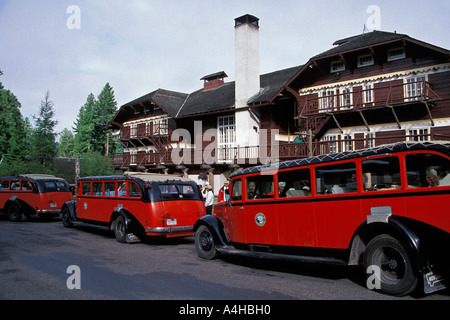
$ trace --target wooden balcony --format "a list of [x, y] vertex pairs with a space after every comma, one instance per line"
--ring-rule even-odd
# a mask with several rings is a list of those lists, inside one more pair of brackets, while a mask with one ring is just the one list
[[428, 103], [439, 100], [439, 96], [431, 89], [431, 84], [424, 80], [403, 83], [403, 80], [397, 80], [386, 83], [373, 84], [373, 88], [368, 89], [361, 86], [355, 86], [351, 89], [335, 90], [331, 89], [322, 91], [321, 96], [317, 94], [306, 96], [306, 101], [299, 113], [300, 117], [320, 116], [326, 114], [331, 114], [382, 107], [390, 107], [407, 104], [422, 102]]
[[[158, 166], [193, 165], [209, 164], [212, 165], [221, 165], [234, 164], [248, 166], [279, 162], [315, 156], [356, 150], [404, 141], [430, 141], [435, 140], [450, 141], [450, 136], [426, 134], [419, 134], [415, 135], [403, 135], [395, 136], [358, 139], [335, 140], [323, 141], [313, 141], [309, 144], [305, 143], [285, 143], [273, 146], [257, 146], [226, 148], [222, 148], [216, 149], [217, 153], [217, 159], [203, 159], [204, 155], [203, 151], [197, 151], [193, 149], [173, 149], [172, 151], [158, 152], [143, 152], [135, 154], [130, 154], [116, 155], [111, 157], [112, 162], [115, 167], [127, 167], [158, 168]], [[180, 163], [179, 155], [185, 155]], [[177, 159], [172, 159], [172, 155], [177, 155]], [[215, 153], [211, 155], [215, 158]]]

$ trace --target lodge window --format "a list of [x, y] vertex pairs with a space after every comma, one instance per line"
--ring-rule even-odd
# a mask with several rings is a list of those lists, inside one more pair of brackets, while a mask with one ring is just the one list
[[372, 54], [366, 54], [368, 55], [364, 55], [358, 56], [358, 67], [361, 67], [370, 66], [374, 64], [374, 60]]
[[343, 138], [343, 151], [346, 152], [353, 151], [354, 149], [354, 141], [352, 135], [344, 135]]
[[407, 140], [410, 141], [428, 141], [430, 140], [429, 131], [426, 127], [425, 129], [418, 129], [408, 130], [407, 133]]
[[316, 192], [318, 195], [331, 194], [342, 194], [355, 192], [357, 191], [356, 170], [356, 165], [353, 163], [344, 163], [346, 164], [331, 165], [327, 166], [317, 167], [315, 171], [316, 179]]
[[256, 199], [273, 198], [274, 196], [274, 190], [273, 175], [260, 175], [258, 176], [252, 176], [247, 178], [247, 199], [250, 200]]
[[327, 89], [329, 90], [325, 90], [320, 93], [319, 108], [319, 112], [327, 112], [332, 111], [332, 110], [334, 106], [334, 99], [335, 91], [332, 89]]
[[352, 96], [351, 89], [349, 88], [344, 88], [346, 89], [341, 89], [340, 101], [340, 105], [341, 109], [347, 109], [351, 107], [352, 105]]
[[405, 86], [404, 84], [405, 92], [405, 101], [414, 101], [423, 100], [424, 98], [423, 93], [424, 95], [424, 85], [426, 78], [425, 76], [422, 76], [418, 77], [414, 77], [406, 79], [405, 80]]
[[231, 148], [235, 147], [236, 141], [236, 132], [235, 119], [234, 115], [228, 116], [218, 117], [218, 141], [219, 159], [224, 160], [233, 160], [233, 154]]
[[393, 61], [405, 58], [406, 57], [404, 48], [402, 47], [396, 47], [398, 48], [393, 48], [388, 50], [388, 61]]
[[340, 60], [335, 61], [331, 62], [330, 72], [332, 73], [337, 72], [344, 71], [345, 69], [345, 65], [344, 61]]
[[421, 153], [419, 154], [411, 154], [406, 156], [406, 165], [408, 188], [434, 187], [443, 186], [450, 186], [450, 177], [449, 173], [450, 167], [450, 160], [441, 156], [430, 154]]
[[374, 102], [373, 95], [373, 85], [371, 84], [365, 84], [367, 85], [363, 85], [363, 103], [366, 104], [372, 103]]
[[311, 195], [311, 184], [310, 169], [299, 169], [301, 170], [286, 171], [278, 173], [278, 191], [279, 197], [302, 197]]
[[400, 165], [398, 157], [385, 157], [387, 158], [370, 159], [362, 162], [363, 182], [364, 191], [372, 191], [387, 190], [400, 189], [401, 187]]

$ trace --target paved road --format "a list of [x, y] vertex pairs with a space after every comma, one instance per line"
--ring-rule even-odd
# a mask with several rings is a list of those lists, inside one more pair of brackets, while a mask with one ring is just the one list
[[[9, 222], [5, 216], [0, 216], [0, 299], [61, 299], [65, 300], [80, 299], [113, 299], [192, 300], [296, 300], [311, 299], [320, 300], [339, 299], [378, 300], [410, 300], [418, 297], [392, 298], [367, 289], [358, 269], [330, 266], [282, 262], [256, 261], [233, 256], [224, 256], [220, 259], [208, 261], [197, 258], [192, 237], [167, 240], [153, 240], [132, 244], [120, 244], [107, 232], [92, 228], [78, 227], [70, 229], [64, 228], [59, 218], [49, 222], [43, 222], [38, 219], [19, 223]], [[419, 298], [423, 300], [450, 300], [449, 290]], [[80, 272], [67, 269], [72, 265], [78, 266]], [[74, 288], [68, 289], [67, 282]], [[75, 289], [79, 283], [81, 289]]]

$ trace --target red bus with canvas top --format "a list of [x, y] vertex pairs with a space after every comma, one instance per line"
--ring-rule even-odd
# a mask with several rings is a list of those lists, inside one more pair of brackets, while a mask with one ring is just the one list
[[450, 143], [409, 143], [405, 142], [357, 151], [315, 157], [271, 165], [249, 168], [234, 173], [230, 178], [230, 201], [218, 203], [214, 208], [214, 216], [206, 216], [199, 220], [194, 227], [197, 253], [203, 259], [213, 259], [221, 252], [243, 254], [248, 256], [345, 265], [363, 265], [367, 278], [367, 287], [393, 295], [406, 295], [421, 287], [426, 294], [445, 288], [445, 279], [449, 273], [450, 214], [448, 207], [450, 200]]
[[61, 208], [65, 202], [70, 201], [73, 197], [67, 181], [52, 175], [34, 174], [28, 174], [15, 177], [0, 177], [0, 210], [6, 213], [11, 221], [21, 221], [24, 217], [27, 218], [33, 215], [37, 214], [42, 218], [50, 218], [59, 216]]
[[64, 227], [68, 227], [81, 223], [99, 226], [114, 231], [116, 239], [120, 242], [132, 242], [139, 241], [140, 236], [154, 236], [177, 237], [191, 236], [194, 223], [201, 217], [206, 214], [204, 203], [196, 183], [189, 179], [166, 175], [139, 173], [126, 173], [122, 176], [86, 177], [78, 180], [77, 187], [76, 201], [71, 201], [65, 204], [62, 210]]

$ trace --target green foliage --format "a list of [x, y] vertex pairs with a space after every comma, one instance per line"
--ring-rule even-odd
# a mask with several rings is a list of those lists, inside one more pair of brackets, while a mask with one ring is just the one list
[[82, 158], [81, 165], [81, 176], [102, 175], [114, 175], [114, 168], [110, 159], [105, 154], [111, 154], [115, 152], [116, 145], [106, 128], [114, 116], [117, 110], [117, 105], [112, 87], [107, 83], [96, 100], [93, 94], [89, 95], [85, 104], [81, 107], [73, 128], [75, 135], [67, 128], [61, 132], [59, 143], [56, 143], [56, 136], [55, 127], [57, 123], [55, 119], [54, 104], [51, 100], [48, 91], [41, 103], [38, 115], [34, 117], [35, 126], [33, 127], [28, 118], [23, 118], [20, 111], [21, 106], [17, 98], [0, 83], [0, 176], [12, 176], [29, 173], [41, 173], [58, 175], [52, 161], [55, 156], [72, 158], [79, 154]]
[[74, 148], [75, 146], [75, 138], [73, 134], [69, 129], [65, 128], [64, 128], [60, 135], [60, 139], [58, 145], [57, 156], [62, 157], [68, 158], [72, 158], [75, 157], [75, 152]]
[[31, 136], [31, 148], [30, 152], [33, 159], [35, 161], [42, 166], [51, 169], [53, 166], [53, 159], [56, 155], [56, 134], [54, 131], [57, 121], [53, 119], [54, 115], [53, 103], [50, 99], [49, 92], [47, 92], [43, 101], [42, 101], [38, 116], [34, 116], [35, 124], [35, 128]]
[[22, 157], [26, 155], [26, 137], [25, 122], [20, 112], [21, 105], [15, 96], [8, 90], [4, 89], [2, 84], [0, 81], [0, 155], [2, 156], [6, 154], [10, 155], [14, 155]]
[[107, 129], [108, 124], [114, 116], [117, 110], [117, 102], [115, 101], [114, 92], [111, 86], [107, 83], [96, 100], [95, 96], [92, 93], [88, 96], [85, 104], [81, 107], [73, 128], [76, 133], [75, 137], [74, 154], [84, 154], [90, 151], [97, 152], [103, 154], [114, 154], [115, 145]]
[[89, 152], [82, 156], [81, 167], [81, 176], [85, 177], [86, 176], [96, 176], [113, 175], [115, 171], [111, 161], [108, 157], [101, 154], [97, 152]]

